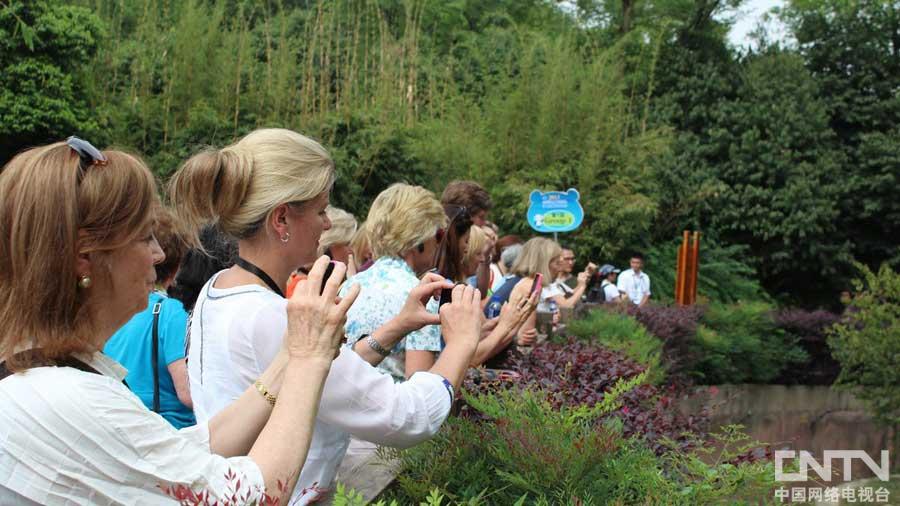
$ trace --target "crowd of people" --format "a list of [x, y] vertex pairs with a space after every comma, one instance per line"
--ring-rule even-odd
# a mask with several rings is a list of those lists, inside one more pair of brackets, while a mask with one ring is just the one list
[[237, 497], [249, 505], [267, 495], [306, 505], [327, 495], [347, 448], [409, 447], [432, 437], [444, 422], [467, 369], [499, 364], [511, 350], [533, 346], [539, 338], [538, 314], [553, 315], [584, 302], [646, 305], [651, 291], [640, 253], [632, 256], [629, 271], [590, 262], [575, 275], [575, 253], [548, 238], [504, 235], [489, 220], [492, 204], [488, 191], [472, 181], [451, 182], [439, 197], [423, 187], [397, 183], [379, 193], [362, 222], [329, 202], [336, 175], [330, 153], [318, 143], [289, 129], [260, 129], [225, 147], [200, 151], [183, 163], [166, 187], [169, 205], [161, 204], [155, 180], [139, 157], [124, 152], [98, 149], [79, 138], [26, 150], [8, 163], [0, 174], [0, 504], [157, 504], [178, 486], [204, 492], [214, 499]]

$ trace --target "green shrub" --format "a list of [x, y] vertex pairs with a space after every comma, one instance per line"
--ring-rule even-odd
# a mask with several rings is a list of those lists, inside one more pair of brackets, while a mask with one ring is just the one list
[[567, 333], [578, 338], [602, 345], [613, 350], [621, 352], [631, 359], [647, 367], [649, 371], [651, 384], [660, 384], [665, 378], [665, 370], [661, 363], [662, 343], [659, 339], [651, 334], [639, 323], [633, 318], [628, 315], [604, 309], [597, 309], [592, 311], [584, 318], [573, 321], [566, 326]]
[[870, 405], [878, 419], [887, 424], [900, 424], [900, 332], [900, 275], [885, 263], [876, 274], [861, 264], [857, 264], [864, 278], [855, 281], [857, 292], [846, 312], [844, 320], [832, 327], [829, 340], [834, 355], [841, 365], [841, 371], [836, 384], [850, 390]]
[[790, 364], [806, 362], [806, 353], [796, 344], [797, 338], [786, 333], [775, 325], [772, 305], [761, 302], [727, 305], [713, 305], [705, 312], [697, 329], [696, 341], [698, 361], [692, 373], [699, 381], [706, 384], [737, 383], [765, 383], [771, 381]]
[[770, 495], [775, 480], [771, 463], [742, 461], [740, 457], [748, 448], [746, 438], [735, 427], [721, 437], [716, 451], [706, 446], [702, 451], [685, 453], [675, 449], [659, 457], [639, 440], [623, 438], [620, 424], [613, 422], [597, 424], [598, 419], [618, 409], [620, 396], [645, 379], [640, 375], [628, 382], [619, 382], [604, 400], [593, 407], [586, 406], [553, 408], [543, 393], [534, 391], [514, 392], [510, 391], [467, 397], [467, 401], [487, 417], [488, 421], [479, 422], [463, 418], [450, 418], [435, 438], [410, 450], [383, 450], [388, 456], [397, 458], [398, 485], [385, 494], [384, 501], [396, 500], [400, 504], [416, 504], [430, 497], [445, 497], [448, 504], [492, 505], [527, 504], [685, 504], [752, 503]]

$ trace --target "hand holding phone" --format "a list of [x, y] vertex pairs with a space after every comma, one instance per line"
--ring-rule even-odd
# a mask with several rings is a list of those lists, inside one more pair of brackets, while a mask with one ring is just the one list
[[536, 273], [534, 279], [531, 289], [529, 294], [540, 294], [542, 290], [543, 279], [543, 275], [540, 273]]

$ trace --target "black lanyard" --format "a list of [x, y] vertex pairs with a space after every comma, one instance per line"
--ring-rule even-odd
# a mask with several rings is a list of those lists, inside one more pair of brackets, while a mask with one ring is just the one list
[[269, 275], [252, 263], [238, 256], [235, 260], [235, 264], [259, 278], [271, 289], [276, 293], [283, 298], [285, 297], [283, 292], [280, 288], [278, 284], [275, 283]]

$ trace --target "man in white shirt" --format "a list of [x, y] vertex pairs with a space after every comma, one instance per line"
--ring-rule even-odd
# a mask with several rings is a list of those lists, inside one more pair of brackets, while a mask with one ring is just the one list
[[630, 262], [631, 269], [624, 271], [619, 275], [618, 280], [617, 287], [620, 293], [624, 294], [633, 304], [640, 306], [645, 306], [651, 296], [650, 285], [650, 278], [646, 273], [642, 272], [643, 262], [643, 257], [640, 253], [636, 253], [631, 256]]

